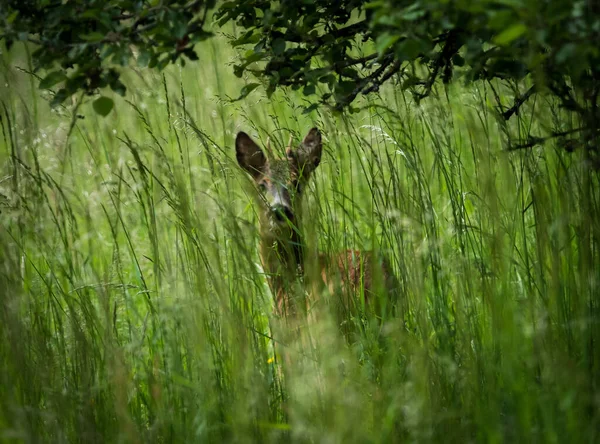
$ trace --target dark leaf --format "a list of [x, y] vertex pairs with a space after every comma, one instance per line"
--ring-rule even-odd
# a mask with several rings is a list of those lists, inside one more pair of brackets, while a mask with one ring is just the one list
[[255, 43], [257, 43], [260, 39], [260, 35], [258, 34], [254, 34], [254, 30], [249, 30], [251, 31], [248, 31], [242, 36], [232, 41], [231, 44], [234, 47], [246, 44]]
[[461, 55], [457, 54], [452, 57], [452, 62], [453, 62], [455, 66], [461, 67], [464, 66], [465, 62], [464, 58]]
[[272, 43], [272, 48], [275, 55], [279, 55], [283, 54], [286, 48], [286, 42], [285, 40], [281, 38], [276, 38]]
[[245, 69], [245, 65], [234, 65], [234, 74], [236, 77], [241, 78]]
[[61, 88], [61, 89], [57, 91], [53, 98], [51, 102], [51, 106], [54, 107], [59, 105], [63, 103], [66, 98], [70, 96], [70, 95], [65, 88]]
[[249, 83], [243, 87], [240, 93], [240, 96], [235, 100], [240, 100], [246, 97], [247, 96], [255, 89], [261, 85], [258, 83]]
[[304, 108], [302, 112], [302, 114], [309, 114], [309, 113], [314, 111], [314, 110], [318, 109], [319, 105], [316, 103], [314, 103], [309, 106]]
[[147, 67], [149, 63], [152, 56], [152, 54], [149, 50], [143, 49], [142, 49], [139, 54], [137, 58], [137, 62], [140, 67]]
[[104, 117], [110, 113], [114, 106], [113, 100], [105, 96], [101, 96], [93, 102], [93, 109], [99, 114]]
[[315, 94], [315, 85], [313, 84], [309, 84], [305, 86], [303, 90], [303, 94], [306, 96], [309, 96]]
[[196, 61], [200, 59], [199, 58], [193, 48], [186, 48], [183, 52], [183, 53], [188, 59], [192, 61]]
[[48, 89], [60, 82], [66, 80], [66, 76], [63, 71], [53, 71], [45, 76], [39, 83], [39, 89]]

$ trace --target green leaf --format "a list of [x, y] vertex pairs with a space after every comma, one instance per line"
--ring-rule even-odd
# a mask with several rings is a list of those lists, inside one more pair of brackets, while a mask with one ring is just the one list
[[494, 43], [500, 46], [504, 46], [508, 45], [516, 39], [520, 37], [526, 33], [527, 29], [526, 25], [520, 23], [512, 26], [502, 32], [492, 39]]
[[50, 73], [40, 81], [39, 86], [40, 89], [48, 89], [60, 82], [64, 81], [67, 78], [63, 71], [54, 71]]
[[101, 33], [97, 32], [92, 32], [88, 34], [80, 35], [80, 39], [90, 42], [97, 42], [102, 41], [105, 37], [105, 35]]
[[397, 57], [401, 60], [407, 60], [412, 61], [418, 57], [421, 53], [426, 53], [429, 48], [429, 43], [426, 41], [417, 37], [418, 38], [414, 38], [405, 40], [396, 46], [396, 53]]
[[12, 24], [18, 16], [19, 12], [18, 10], [15, 10], [8, 16], [6, 20], [8, 24]]
[[303, 89], [303, 93], [305, 96], [309, 96], [315, 93], [316, 89], [314, 84], [307, 84]]
[[309, 106], [304, 108], [302, 112], [302, 114], [308, 114], [313, 111], [317, 109], [318, 109], [319, 105], [318, 103], [314, 103]]
[[407, 7], [402, 13], [401, 16], [404, 20], [410, 21], [414, 21], [422, 17], [426, 14], [426, 10], [420, 9], [422, 7], [420, 2], [415, 2], [411, 6]]
[[175, 37], [179, 39], [181, 39], [186, 35], [188, 31], [188, 27], [186, 22], [182, 21], [177, 21], [173, 24], [172, 28], [172, 32]]
[[247, 96], [255, 89], [261, 85], [258, 83], [250, 83], [246, 85], [241, 89], [240, 96], [235, 100], [240, 100], [246, 97]]
[[386, 50], [399, 40], [400, 36], [399, 34], [391, 34], [386, 32], [378, 36], [376, 42], [376, 49], [380, 56]]
[[70, 95], [66, 90], [65, 88], [61, 88], [61, 89], [57, 91], [53, 98], [51, 102], [51, 107], [55, 107], [59, 105], [64, 102], [65, 99]]
[[336, 84], [334, 89], [336, 101], [339, 101], [344, 99], [353, 92], [356, 87], [356, 82], [350, 81], [341, 81]]
[[99, 114], [104, 117], [110, 113], [113, 108], [114, 104], [113, 100], [105, 96], [101, 96], [93, 102], [93, 109]]
[[148, 50], [144, 48], [143, 50], [142, 48], [137, 58], [137, 62], [140, 67], [147, 67], [149, 64], [152, 57], [152, 53]]
[[265, 53], [260, 52], [256, 52], [253, 50], [249, 50], [245, 52], [244, 57], [246, 60], [247, 64], [255, 62], [260, 60], [266, 57]]
[[385, 4], [385, 2], [381, 0], [377, 0], [379, 1], [374, 1], [365, 3], [363, 6], [366, 9], [374, 9], [383, 7]]
[[260, 34], [254, 34], [254, 30], [249, 30], [251, 31], [248, 31], [242, 36], [237, 39], [236, 39], [231, 42], [231, 46], [234, 47], [246, 44], [257, 43], [259, 42], [260, 38]]
[[328, 74], [328, 75], [320, 77], [319, 80], [320, 83], [325, 83], [329, 85], [330, 87], [334, 85], [336, 81], [336, 79], [334, 75], [332, 74]]
[[80, 14], [81, 19], [82, 18], [91, 19], [96, 19], [99, 15], [101, 12], [101, 10], [99, 9], [90, 9], [86, 11]]
[[273, 51], [275, 55], [280, 55], [284, 53], [286, 46], [286, 42], [284, 39], [280, 38], [275, 38], [277, 39], [273, 40], [272, 45]]

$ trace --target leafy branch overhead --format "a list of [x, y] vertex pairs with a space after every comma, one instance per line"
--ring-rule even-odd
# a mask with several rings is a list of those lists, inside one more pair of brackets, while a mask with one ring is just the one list
[[281, 86], [301, 90], [314, 102], [307, 110], [314, 109], [319, 102], [340, 109], [348, 108], [358, 96], [378, 91], [385, 82], [393, 82], [397, 87], [411, 91], [417, 100], [427, 97], [438, 79], [447, 84], [453, 77], [462, 77], [465, 81], [500, 79], [518, 82], [529, 76], [534, 85], [513, 107], [502, 112], [506, 119], [510, 118], [533, 93], [543, 92], [557, 98], [563, 107], [577, 114], [582, 122], [583, 145], [595, 145], [599, 138], [600, 48], [600, 3], [581, 0], [570, 2], [551, 0], [542, 3], [524, 0], [446, 1], [382, 0], [369, 2], [358, 0], [307, 0], [302, 2], [253, 0], [241, 2], [229, 1], [221, 5], [217, 15], [220, 25], [232, 20], [244, 31], [231, 43], [246, 49], [234, 71], [239, 76], [249, 73], [265, 84], [268, 95]]
[[466, 2], [394, 0], [368, 2], [357, 0], [322, 0], [274, 3], [265, 0], [229, 1], [221, 5], [217, 15], [220, 25], [232, 20], [245, 31], [232, 44], [249, 48], [234, 69], [238, 77], [247, 71], [264, 81], [269, 94], [282, 85], [302, 90], [308, 96], [321, 93], [319, 99], [340, 109], [346, 107], [359, 95], [377, 91], [382, 84], [392, 79], [421, 98], [428, 96], [436, 80], [450, 81], [459, 66], [461, 75], [468, 80], [499, 78], [520, 80], [530, 73], [564, 100], [565, 105], [576, 108], [567, 97], [574, 86], [589, 89], [598, 78], [600, 55], [598, 48], [600, 19], [591, 2], [553, 0], [546, 2], [513, 1], [509, 2], [489, 1]]
[[[192, 61], [198, 59], [193, 45], [213, 35], [204, 29], [209, 9], [214, 7], [215, 0], [197, 0], [193, 1], [171, 0], [164, 1], [120, 0], [88, 0], [84, 2], [53, 0], [3, 0], [0, 4], [0, 37], [9, 49], [17, 41], [25, 41], [33, 43], [36, 50], [31, 54], [35, 71], [42, 70], [46, 73], [38, 85], [44, 89], [58, 87], [53, 100], [54, 105], [60, 104], [67, 98], [81, 90], [90, 95], [107, 86], [120, 95], [125, 95], [126, 87], [121, 81], [119, 67], [127, 67], [134, 61], [140, 66], [156, 67], [160, 69], [184, 56]], [[104, 113], [111, 111], [107, 101], [94, 102], [94, 108]]]
[[[232, 22], [236, 25], [232, 44], [242, 50], [234, 71], [237, 76], [256, 77], [241, 90], [241, 98], [262, 84], [269, 96], [281, 86], [301, 90], [309, 99], [308, 111], [323, 103], [338, 110], [350, 108], [357, 97], [374, 92], [387, 83], [409, 91], [419, 100], [429, 95], [437, 81], [447, 83], [458, 76], [467, 81], [501, 79], [516, 83], [527, 78], [531, 88], [510, 107], [501, 111], [507, 120], [534, 94], [543, 93], [558, 99], [564, 108], [578, 115], [582, 146], [599, 146], [600, 43], [600, 3], [588, 0], [549, 0], [542, 2], [530, 0], [427, 1], [411, 0], [284, 0], [277, 2], [265, 0], [224, 1], [217, 5], [215, 0], [88, 0], [84, 2], [56, 0], [5, 0], [0, 3], [0, 38], [9, 47], [17, 40], [34, 43], [33, 61], [35, 70], [46, 72], [40, 83], [41, 88], [58, 88], [53, 103], [58, 104], [80, 90], [92, 95], [106, 86], [123, 95], [126, 87], [120, 80], [120, 68], [132, 63], [162, 69], [171, 62], [199, 59], [193, 46], [212, 35], [205, 28], [208, 21], [223, 25]], [[111, 111], [113, 101], [95, 100], [94, 108], [103, 115]]]

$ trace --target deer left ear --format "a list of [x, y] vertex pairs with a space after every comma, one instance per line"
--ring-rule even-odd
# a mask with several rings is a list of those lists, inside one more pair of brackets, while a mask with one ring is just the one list
[[239, 164], [244, 169], [256, 180], [264, 173], [268, 162], [263, 152], [257, 144], [244, 132], [238, 132], [236, 139], [236, 157]]
[[299, 168], [303, 175], [308, 175], [317, 168], [320, 163], [322, 154], [322, 140], [320, 131], [316, 128], [312, 128], [306, 136], [296, 151], [288, 154], [288, 157], [293, 157], [297, 162]]

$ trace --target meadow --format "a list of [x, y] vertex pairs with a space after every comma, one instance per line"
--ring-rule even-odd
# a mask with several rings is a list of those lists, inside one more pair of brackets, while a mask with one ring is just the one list
[[[164, 72], [134, 69], [127, 74], [128, 93], [105, 119], [95, 114], [89, 100], [50, 110], [47, 94], [39, 91], [23, 48], [2, 54], [0, 98], [0, 442], [491, 442], [593, 442], [600, 438], [600, 305], [600, 183], [583, 152], [568, 153], [551, 142], [527, 149], [509, 150], [520, 139], [575, 127], [568, 114], [543, 96], [534, 97], [509, 123], [498, 117], [497, 104], [513, 105], [514, 89], [502, 83], [438, 86], [433, 97], [419, 102], [391, 84], [357, 104], [357, 113], [341, 115], [322, 109], [303, 115], [301, 92], [279, 91], [268, 100], [260, 88], [241, 101], [234, 102], [245, 82], [232, 74], [233, 52], [222, 37], [208, 40], [200, 49], [201, 61], [167, 68]], [[328, 253], [353, 247], [385, 252], [399, 281], [406, 312], [380, 328], [368, 319], [348, 319], [359, 327], [347, 341], [331, 319], [308, 327], [310, 341], [283, 341], [272, 327], [272, 296], [260, 266], [256, 209], [251, 181], [235, 162], [234, 135], [243, 130], [282, 153], [291, 134], [297, 143], [312, 126], [320, 127], [324, 140], [323, 162], [314, 175], [304, 201], [307, 239], [311, 247]], [[295, 356], [295, 367], [284, 375], [278, 350], [284, 347]]]

